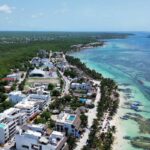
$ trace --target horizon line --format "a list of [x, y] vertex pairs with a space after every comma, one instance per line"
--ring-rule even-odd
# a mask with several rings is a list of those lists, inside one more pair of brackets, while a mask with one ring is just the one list
[[105, 31], [91, 31], [93, 30], [89, 31], [83, 31], [69, 30], [71, 31], [63, 30], [54, 30], [56, 31], [50, 30], [0, 30], [0, 32], [87, 32], [85, 33], [90, 32], [99, 32], [103, 33], [106, 32], [104, 33], [117, 32], [127, 32], [125, 33], [130, 32], [150, 32], [150, 31], [139, 31], [141, 30], [136, 31], [130, 30], [132, 31], [126, 31], [120, 30], [116, 31], [118, 30], [112, 31], [111, 30]]

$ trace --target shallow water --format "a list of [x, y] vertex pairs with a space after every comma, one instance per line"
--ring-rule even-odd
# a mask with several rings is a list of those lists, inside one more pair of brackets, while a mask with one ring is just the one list
[[[90, 49], [86, 49], [79, 52], [75, 52], [70, 55], [81, 59], [82, 62], [86, 63], [86, 65], [92, 69], [94, 69], [99, 72], [104, 76], [114, 79], [120, 86], [125, 88], [124, 92], [127, 98], [126, 101], [140, 101], [143, 106], [139, 108], [143, 111], [141, 112], [137, 112], [146, 118], [150, 118], [150, 38], [147, 39], [148, 33], [135, 33], [135, 35], [131, 36], [126, 39], [120, 39], [106, 40], [106, 44], [102, 47], [99, 47]], [[124, 135], [122, 136], [126, 136], [126, 135], [134, 137], [140, 135], [144, 135], [139, 132], [139, 127], [137, 123], [131, 120], [126, 121], [121, 121], [121, 127], [123, 131]], [[124, 140], [124, 143], [127, 145], [121, 150], [135, 150], [130, 144], [131, 143]], [[138, 113], [134, 111], [129, 109], [120, 108], [123, 114], [129, 112]], [[149, 134], [145, 136], [150, 136]]]

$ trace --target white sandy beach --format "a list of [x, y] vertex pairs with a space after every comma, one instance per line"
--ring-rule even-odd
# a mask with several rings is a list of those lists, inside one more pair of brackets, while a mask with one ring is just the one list
[[120, 96], [120, 100], [119, 107], [117, 113], [114, 117], [111, 123], [111, 124], [116, 126], [116, 132], [114, 136], [115, 136], [115, 138], [113, 146], [113, 150], [122, 150], [124, 146], [124, 142], [125, 142], [123, 139], [123, 137], [125, 134], [122, 129], [121, 122], [123, 120], [120, 120], [120, 116], [124, 115], [123, 114], [122, 110], [120, 106], [122, 106], [125, 101], [125, 98], [123, 93], [121, 92], [119, 92]]

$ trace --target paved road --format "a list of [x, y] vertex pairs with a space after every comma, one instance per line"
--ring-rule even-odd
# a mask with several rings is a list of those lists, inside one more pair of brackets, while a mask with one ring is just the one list
[[66, 78], [60, 70], [59, 73], [60, 73], [62, 77], [65, 82], [65, 85], [63, 91], [62, 96], [69, 94], [70, 85], [70, 81], [67, 77]]

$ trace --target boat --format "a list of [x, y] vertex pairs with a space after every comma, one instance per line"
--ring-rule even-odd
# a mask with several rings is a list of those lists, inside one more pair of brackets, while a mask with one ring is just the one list
[[137, 105], [132, 104], [131, 103], [130, 108], [136, 111], [138, 111], [138, 109], [139, 109]]
[[137, 101], [133, 101], [135, 102], [133, 104], [137, 106], [142, 106], [141, 102]]
[[124, 136], [123, 138], [127, 140], [131, 140], [132, 138], [129, 136]]
[[120, 119], [127, 120], [129, 119], [129, 116], [127, 115], [123, 115], [125, 116], [120, 117]]

